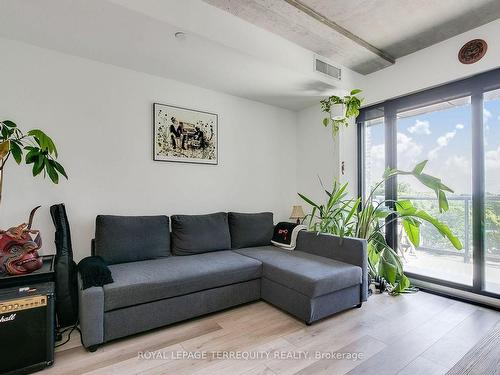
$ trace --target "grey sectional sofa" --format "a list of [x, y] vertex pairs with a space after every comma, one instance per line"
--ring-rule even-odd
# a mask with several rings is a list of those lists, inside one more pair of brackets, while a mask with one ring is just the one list
[[247, 214], [235, 213], [216, 213], [208, 215], [175, 215], [171, 217], [171, 231], [168, 216], [132, 217], [98, 216], [96, 220], [96, 236], [93, 242], [93, 254], [102, 256], [109, 264], [114, 282], [102, 287], [93, 287], [83, 290], [79, 281], [79, 316], [83, 345], [92, 351], [100, 344], [122, 337], [252, 301], [262, 299], [295, 316], [308, 324], [345, 309], [360, 306], [368, 297], [366, 241], [303, 231], [299, 234], [295, 251], [285, 250], [270, 245], [274, 227], [272, 213]]

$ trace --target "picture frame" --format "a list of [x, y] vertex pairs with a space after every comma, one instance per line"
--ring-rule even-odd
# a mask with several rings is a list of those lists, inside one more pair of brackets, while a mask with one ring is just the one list
[[155, 102], [153, 105], [153, 160], [155, 161], [218, 165], [218, 114], [214, 113]]

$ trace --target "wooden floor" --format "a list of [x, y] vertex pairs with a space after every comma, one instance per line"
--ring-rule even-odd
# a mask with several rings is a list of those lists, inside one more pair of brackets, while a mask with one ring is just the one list
[[[40, 374], [228, 374], [232, 375], [281, 374], [426, 374], [444, 374], [449, 369], [490, 330], [500, 326], [500, 312], [420, 292], [415, 294], [396, 297], [381, 295], [372, 296], [362, 308], [349, 310], [309, 326], [264, 302], [257, 302], [107, 344], [94, 353], [87, 352], [81, 347], [78, 334], [74, 333], [71, 341], [57, 350], [55, 365]], [[320, 359], [316, 357], [333, 353], [362, 353], [358, 360], [346, 359]], [[239, 351], [243, 355], [261, 355], [261, 359], [221, 359]], [[182, 352], [186, 355], [209, 355], [213, 353], [220, 358], [197, 359], [193, 358], [181, 359]], [[156, 359], [139, 358], [139, 351], [145, 356], [155, 355]]]

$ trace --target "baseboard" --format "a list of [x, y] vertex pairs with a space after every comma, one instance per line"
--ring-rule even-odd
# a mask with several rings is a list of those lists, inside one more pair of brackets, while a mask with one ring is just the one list
[[440, 285], [433, 283], [420, 280], [416, 279], [410, 279], [411, 283], [420, 289], [424, 291], [441, 295], [452, 298], [471, 303], [495, 309], [496, 310], [500, 310], [500, 299], [495, 298], [481, 295]]

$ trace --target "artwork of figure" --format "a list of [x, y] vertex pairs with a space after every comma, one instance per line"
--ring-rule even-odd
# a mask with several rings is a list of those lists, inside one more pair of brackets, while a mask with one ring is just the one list
[[154, 103], [154, 160], [161, 161], [168, 161], [213, 164], [218, 164], [217, 154], [218, 150], [217, 134], [218, 116], [215, 114]]

